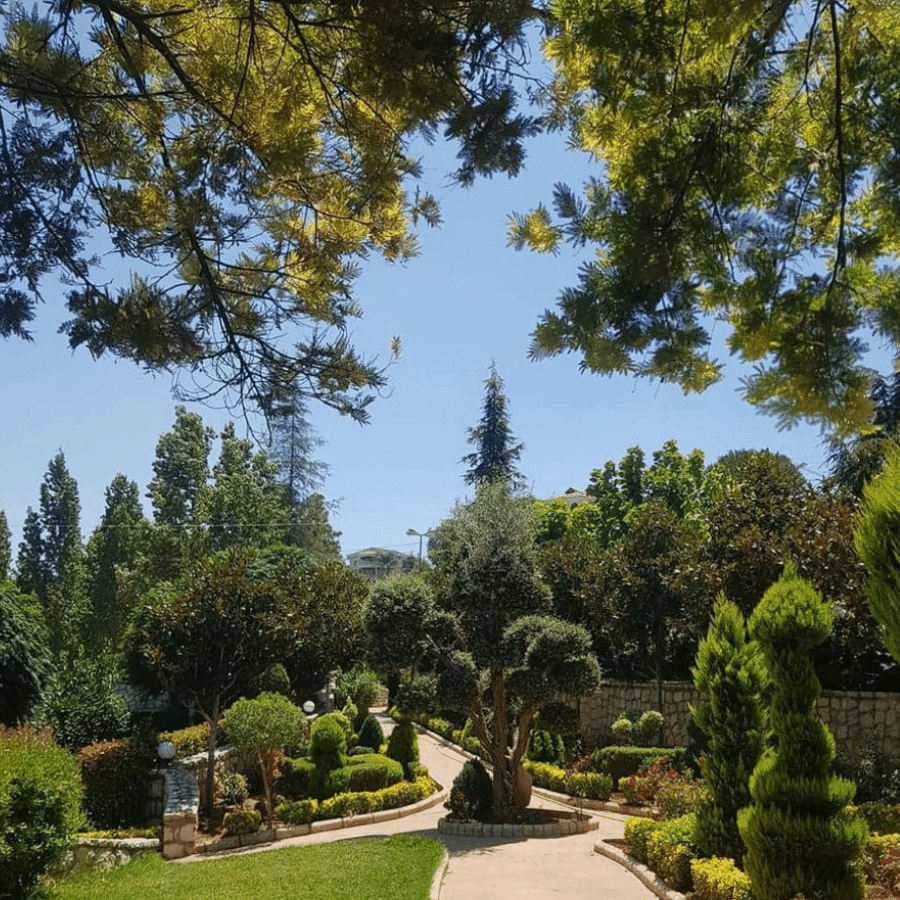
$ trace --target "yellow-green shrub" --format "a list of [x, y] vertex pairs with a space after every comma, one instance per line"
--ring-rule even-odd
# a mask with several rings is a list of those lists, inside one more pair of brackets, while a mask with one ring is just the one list
[[256, 809], [240, 809], [228, 813], [224, 816], [223, 825], [226, 834], [231, 835], [251, 834], [258, 832], [261, 822], [261, 815]]
[[695, 844], [696, 814], [689, 814], [681, 817], [660, 823], [658, 828], [649, 835], [647, 841], [647, 865], [654, 871], [675, 891], [685, 892], [691, 889], [691, 862], [697, 855]]
[[315, 819], [318, 808], [318, 803], [314, 798], [303, 799], [283, 802], [276, 807], [276, 818], [289, 825], [307, 824]]
[[870, 835], [862, 854], [862, 863], [867, 881], [873, 881], [892, 891], [900, 878], [900, 863], [893, 854], [900, 846], [900, 834]]
[[648, 818], [634, 817], [626, 820], [624, 826], [624, 838], [628, 846], [629, 854], [640, 862], [647, 864], [648, 860], [648, 842], [651, 835], [660, 828], [660, 823]]
[[737, 868], [733, 861], [727, 858], [713, 857], [715, 858], [692, 860], [691, 869], [696, 900], [753, 900], [752, 888], [749, 876]]

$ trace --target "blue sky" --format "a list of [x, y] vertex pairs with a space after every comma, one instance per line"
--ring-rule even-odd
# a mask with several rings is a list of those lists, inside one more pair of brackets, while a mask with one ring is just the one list
[[[357, 286], [364, 316], [352, 329], [361, 352], [388, 360], [391, 337], [400, 335], [404, 352], [389, 371], [390, 390], [371, 406], [372, 423], [362, 427], [324, 408], [314, 410], [313, 423], [324, 442], [319, 455], [331, 467], [323, 492], [339, 504], [333, 517], [345, 553], [375, 545], [417, 553], [419, 539], [405, 535], [409, 527], [421, 532], [439, 523], [466, 494], [460, 458], [469, 451], [465, 434], [480, 418], [484, 379], [493, 360], [505, 381], [512, 429], [525, 446], [519, 465], [536, 496], [547, 497], [587, 484], [591, 471], [638, 443], [649, 455], [671, 437], [684, 452], [700, 447], [709, 462], [731, 449], [767, 448], [784, 453], [803, 465], [813, 481], [825, 470], [819, 432], [809, 425], [778, 433], [773, 419], [757, 414], [737, 393], [739, 368], [731, 365], [729, 379], [701, 395], [683, 396], [679, 389], [623, 377], [607, 378], [579, 374], [578, 359], [570, 356], [534, 363], [526, 360], [529, 336], [540, 313], [553, 305], [560, 289], [575, 282], [581, 255], [566, 248], [556, 258], [511, 250], [506, 244], [506, 217], [549, 199], [555, 181], [580, 185], [592, 168], [585, 159], [565, 150], [563, 135], [543, 137], [532, 145], [526, 172], [520, 178], [484, 180], [468, 191], [450, 184], [445, 174], [453, 168], [452, 154], [437, 146], [427, 151], [422, 187], [436, 193], [443, 208], [444, 226], [421, 234], [421, 256], [402, 267], [371, 260]], [[119, 471], [137, 482], [143, 494], [150, 478], [156, 440], [173, 424], [175, 403], [168, 377], [150, 377], [131, 363], [91, 359], [85, 350], [72, 354], [56, 329], [64, 318], [63, 293], [48, 286], [32, 344], [7, 340], [0, 354], [5, 429], [0, 430], [0, 503], [13, 529], [14, 555], [27, 506], [38, 507], [39, 487], [49, 461], [61, 448], [80, 490], [85, 538], [102, 515], [105, 488]], [[217, 431], [231, 415], [223, 410], [194, 406]], [[714, 332], [720, 358], [726, 358], [724, 325]]]

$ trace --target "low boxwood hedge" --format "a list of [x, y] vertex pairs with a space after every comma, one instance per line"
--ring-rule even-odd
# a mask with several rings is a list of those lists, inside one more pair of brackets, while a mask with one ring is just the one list
[[680, 771], [688, 767], [686, 747], [668, 748], [637, 747], [625, 746], [608, 746], [595, 750], [593, 757], [593, 765], [596, 771], [610, 775], [613, 780], [614, 787], [618, 786], [619, 779], [629, 777], [660, 759], [667, 759], [672, 767]]

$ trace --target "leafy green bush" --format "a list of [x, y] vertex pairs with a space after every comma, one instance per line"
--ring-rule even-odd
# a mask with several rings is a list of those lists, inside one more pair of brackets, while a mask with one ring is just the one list
[[900, 805], [896, 805], [877, 802], [867, 802], [851, 808], [855, 815], [863, 819], [867, 824], [872, 834], [895, 834], [900, 833]]
[[566, 773], [564, 769], [547, 763], [527, 760], [523, 760], [523, 766], [532, 777], [534, 785], [561, 793], [566, 791]]
[[75, 751], [92, 743], [101, 742], [125, 737], [129, 733], [130, 715], [127, 701], [108, 677], [99, 676], [95, 681], [91, 676], [92, 669], [87, 672], [53, 680], [41, 701], [40, 718], [52, 727], [57, 742], [63, 747]]
[[384, 732], [378, 720], [372, 715], [368, 715], [363, 721], [359, 730], [358, 741], [358, 745], [371, 748], [376, 752], [380, 752], [381, 748], [385, 741]]
[[673, 819], [697, 811], [703, 797], [703, 788], [696, 781], [682, 780], [667, 782], [661, 785], [657, 791], [655, 801], [661, 811], [663, 819]]
[[624, 838], [628, 847], [629, 854], [641, 863], [648, 864], [648, 842], [651, 835], [661, 827], [660, 823], [648, 818], [638, 817], [627, 818], [624, 825]]
[[281, 663], [276, 663], [269, 666], [258, 679], [257, 686], [261, 693], [278, 693], [293, 701], [294, 697], [286, 667]]
[[248, 796], [249, 791], [246, 778], [240, 772], [227, 772], [218, 779], [217, 788], [217, 794], [224, 802], [230, 805], [240, 805]]
[[402, 721], [395, 726], [388, 740], [386, 755], [402, 764], [407, 775], [409, 774], [411, 764], [419, 762], [419, 752], [417, 734], [414, 724], [410, 721]]
[[532, 732], [526, 757], [532, 761], [549, 763], [556, 766], [565, 767], [567, 759], [563, 738], [559, 735], [545, 729], [536, 729]]
[[653, 710], [649, 710], [642, 713], [635, 724], [634, 730], [636, 741], [639, 745], [652, 746], [660, 737], [664, 719], [663, 715], [659, 711]]
[[287, 825], [297, 825], [310, 823], [316, 817], [318, 809], [318, 802], [314, 799], [302, 799], [298, 800], [281, 802], [276, 808], [276, 817]]
[[376, 791], [401, 781], [404, 776], [404, 768], [399, 762], [379, 754], [370, 754], [362, 756], [352, 757], [348, 760], [348, 789], [353, 792], [370, 791]]
[[284, 758], [280, 763], [280, 775], [275, 780], [273, 787], [276, 794], [281, 795], [289, 799], [297, 799], [304, 798], [310, 795], [311, 789], [310, 785], [312, 776], [315, 770], [315, 766], [308, 758]]
[[634, 723], [629, 719], [622, 715], [611, 724], [611, 733], [616, 744], [620, 746], [630, 746], [634, 744]]
[[621, 779], [629, 777], [658, 759], [666, 759], [673, 768], [680, 770], [687, 767], [686, 749], [682, 747], [667, 748], [609, 746], [596, 749], [593, 755], [592, 762], [595, 770], [609, 775], [613, 778], [614, 786], [618, 786]]
[[144, 824], [144, 799], [147, 795], [151, 769], [155, 761], [154, 753], [144, 744], [125, 739], [91, 744], [80, 749], [76, 755], [81, 769], [81, 776], [84, 787], [84, 809], [92, 825], [99, 829], [126, 827]]
[[232, 835], [252, 834], [258, 832], [262, 819], [261, 813], [254, 809], [240, 809], [225, 814], [223, 821], [223, 825], [226, 835]]
[[619, 781], [619, 787], [629, 803], [655, 801], [663, 788], [667, 785], [684, 784], [687, 780], [681, 773], [672, 766], [667, 758], [660, 757], [647, 766], [643, 766], [637, 773]]
[[491, 777], [479, 759], [467, 760], [453, 782], [448, 800], [444, 805], [450, 812], [451, 818], [464, 821], [483, 819], [488, 816], [492, 807], [493, 793]]
[[183, 758], [206, 752], [209, 732], [209, 722], [204, 722], [197, 725], [177, 730], [178, 731], [161, 732], [158, 736], [158, 741], [170, 741], [175, 747], [177, 757]]
[[82, 784], [77, 762], [74, 757], [54, 743], [49, 733], [24, 728], [12, 730], [0, 729], [0, 897], [21, 900], [32, 896], [40, 878], [62, 855], [82, 822], [80, 806]]
[[696, 822], [696, 815], [691, 813], [684, 816], [661, 823], [647, 838], [647, 865], [654, 871], [673, 889], [683, 893], [688, 891], [692, 888], [691, 863], [698, 855], [698, 849], [695, 842]]
[[754, 900], [750, 878], [743, 872], [737, 868], [733, 860], [726, 858], [715, 857], [703, 859], [692, 860], [691, 870], [696, 900]]
[[900, 863], [897, 859], [897, 852], [900, 848], [900, 834], [871, 835], [865, 846], [862, 856], [862, 866], [867, 881], [875, 882], [893, 892], [900, 877]]

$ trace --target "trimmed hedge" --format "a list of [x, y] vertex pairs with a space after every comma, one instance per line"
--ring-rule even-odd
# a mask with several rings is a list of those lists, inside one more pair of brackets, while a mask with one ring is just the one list
[[874, 801], [861, 803], [856, 806], [848, 806], [847, 812], [864, 820], [868, 824], [871, 834], [900, 834], [900, 805], [889, 804]]
[[[209, 732], [209, 723], [203, 723], [174, 731], [162, 732], [158, 735], [158, 741], [170, 741], [175, 747], [177, 757], [184, 758], [206, 752]], [[224, 741], [224, 733], [219, 729], [218, 736], [219, 742]]]
[[640, 862], [646, 864], [648, 863], [648, 843], [651, 835], [660, 828], [661, 823], [647, 818], [639, 817], [627, 818], [624, 824], [624, 838], [628, 846], [628, 851], [630, 855]]
[[613, 779], [614, 786], [618, 786], [619, 779], [631, 776], [659, 759], [666, 759], [673, 768], [680, 770], [688, 768], [687, 751], [685, 747], [666, 748], [616, 746], [609, 746], [596, 749], [591, 760], [596, 771], [610, 775]]
[[280, 775], [275, 779], [273, 787], [275, 794], [284, 796], [289, 799], [295, 799], [307, 797], [311, 790], [311, 779], [316, 766], [308, 759], [303, 757], [295, 759], [287, 758], [283, 759], [280, 764]]
[[145, 824], [144, 801], [148, 793], [150, 774], [155, 760], [152, 752], [145, 746], [126, 739], [91, 744], [82, 748], [76, 755], [81, 767], [81, 775], [84, 788], [84, 809], [92, 825], [98, 829], [111, 829]]
[[691, 813], [681, 817], [659, 823], [659, 827], [648, 835], [647, 842], [647, 865], [654, 871], [674, 890], [684, 893], [692, 889], [691, 862], [698, 857], [698, 849], [695, 842], [696, 828], [696, 815]]
[[531, 774], [534, 786], [566, 794], [573, 797], [595, 800], [608, 800], [612, 791], [612, 780], [609, 775], [591, 772], [569, 772], [552, 764], [524, 760], [523, 767]]

